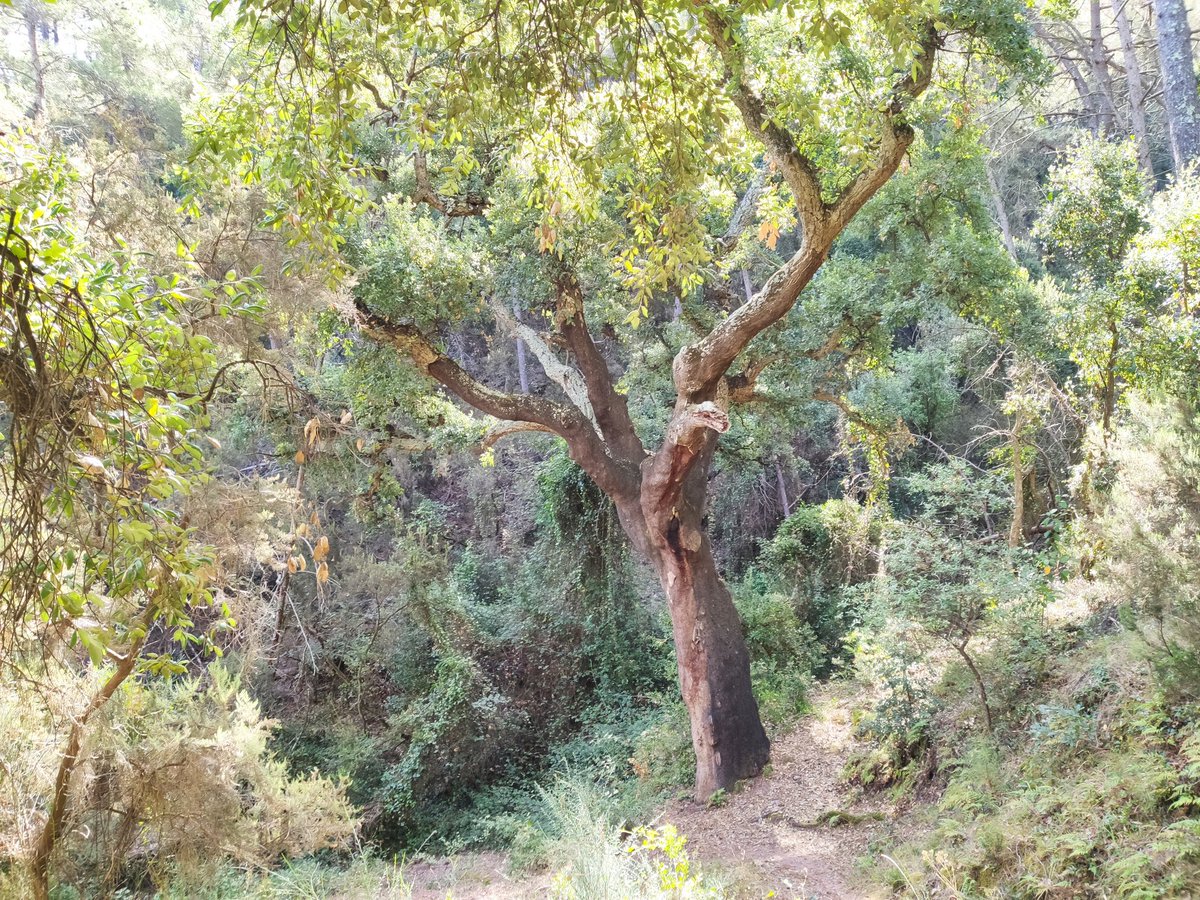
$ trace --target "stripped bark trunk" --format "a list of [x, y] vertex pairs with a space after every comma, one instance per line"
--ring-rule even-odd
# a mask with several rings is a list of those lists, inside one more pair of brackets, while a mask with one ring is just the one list
[[709, 430], [705, 436], [696, 461], [686, 475], [676, 500], [668, 506], [656, 501], [664, 496], [653, 456], [643, 466], [643, 488], [634, 502], [618, 503], [618, 513], [627, 534], [657, 572], [668, 601], [682, 698], [688, 710], [696, 759], [695, 797], [702, 802], [718, 790], [731, 788], [737, 781], [758, 775], [769, 759], [770, 748], [752, 689], [749, 655], [738, 614], [729, 591], [719, 574], [703, 518], [707, 487], [707, 470], [716, 446], [717, 432]]
[[1153, 0], [1153, 6], [1158, 53], [1163, 75], [1163, 92], [1169, 126], [1173, 158], [1176, 174], [1181, 173], [1186, 166], [1200, 157], [1200, 102], [1191, 44], [1191, 33], [1185, 0]]
[[681, 531], [667, 532], [655, 561], [668, 600], [677, 655], [678, 674], [682, 697], [688, 710], [696, 759], [695, 797], [702, 802], [718, 790], [729, 789], [740, 780], [758, 775], [769, 760], [770, 746], [752, 689], [749, 655], [739, 617], [728, 588], [718, 574], [707, 534], [700, 535], [700, 544], [693, 549], [684, 544]]
[[1153, 178], [1154, 174], [1149, 137], [1145, 114], [1145, 88], [1133, 33], [1127, 11], [1127, 4], [1131, 0], [1110, 0], [1121, 45], [1125, 70], [1131, 125], [1136, 144], [1139, 166], [1148, 178]]

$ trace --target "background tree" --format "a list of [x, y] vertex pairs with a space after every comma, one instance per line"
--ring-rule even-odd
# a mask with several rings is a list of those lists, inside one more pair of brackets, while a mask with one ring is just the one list
[[1159, 57], [1163, 73], [1164, 99], [1170, 128], [1171, 146], [1176, 172], [1180, 173], [1200, 156], [1200, 104], [1192, 48], [1192, 33], [1188, 17], [1187, 5], [1181, 0], [1154, 0], [1155, 26]]

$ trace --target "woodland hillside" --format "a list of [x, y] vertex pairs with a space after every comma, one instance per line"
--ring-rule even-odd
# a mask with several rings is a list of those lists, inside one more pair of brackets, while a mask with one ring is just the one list
[[1187, 898], [1200, 895], [1200, 102], [1191, 0], [0, 0], [0, 900], [99, 898]]

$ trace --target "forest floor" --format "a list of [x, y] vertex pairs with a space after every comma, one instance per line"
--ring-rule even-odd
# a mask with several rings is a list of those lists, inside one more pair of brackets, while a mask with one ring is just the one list
[[[687, 851], [706, 873], [732, 884], [735, 896], [760, 898], [770, 896], [800, 900], [849, 900], [885, 895], [880, 886], [869, 885], [854, 864], [868, 853], [873, 840], [895, 837], [899, 826], [892, 806], [883, 795], [866, 796], [842, 783], [843, 766], [855, 746], [851, 723], [850, 684], [819, 686], [812, 696], [813, 711], [773, 744], [771, 769], [713, 810], [690, 801], [673, 801], [661, 815], [688, 837]], [[827, 820], [838, 814], [834, 824]]]
[[[687, 852], [709, 883], [725, 885], [730, 896], [749, 898], [773, 897], [789, 900], [862, 900], [887, 894], [880, 885], [871, 886], [856, 868], [856, 861], [868, 854], [873, 840], [898, 837], [897, 812], [883, 796], [865, 796], [843, 784], [841, 771], [855, 744], [851, 723], [850, 684], [817, 687], [812, 697], [813, 710], [788, 733], [775, 739], [770, 770], [712, 808], [682, 798], [668, 802], [652, 824], [674, 824], [687, 838]], [[405, 872], [415, 900], [443, 900], [449, 892], [455, 900], [512, 900], [547, 897], [551, 883], [550, 875], [508, 875], [503, 855], [484, 853], [414, 864]], [[830, 813], [841, 813], [841, 824], [829, 824]]]

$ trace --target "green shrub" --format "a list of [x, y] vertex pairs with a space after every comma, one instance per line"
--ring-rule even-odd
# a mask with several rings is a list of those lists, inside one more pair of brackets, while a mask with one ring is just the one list
[[764, 582], [751, 576], [743, 581], [736, 590], [735, 601], [742, 621], [751, 660], [751, 671], [754, 688], [764, 720], [775, 727], [782, 727], [792, 722], [805, 711], [807, 690], [816, 659], [820, 659], [821, 653], [811, 629], [799, 619], [790, 600], [781, 593], [762, 590]]
[[1117, 471], [1111, 499], [1099, 526], [1108, 553], [1100, 572], [1119, 598], [1145, 616], [1143, 630], [1159, 682], [1174, 698], [1200, 699], [1200, 578], [1200, 411], [1182, 401], [1153, 403], [1132, 401], [1129, 423], [1116, 434], [1111, 453]]

